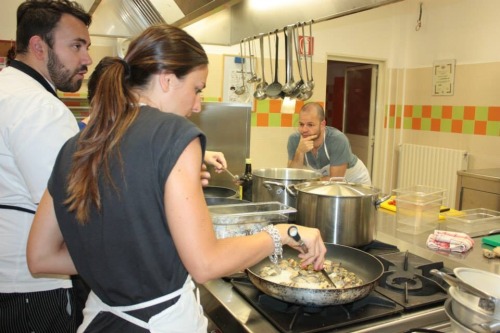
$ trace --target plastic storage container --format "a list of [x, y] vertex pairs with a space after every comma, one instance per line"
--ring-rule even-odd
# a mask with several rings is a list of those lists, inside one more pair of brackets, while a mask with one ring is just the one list
[[440, 210], [444, 197], [445, 189], [419, 185], [416, 186], [394, 190], [397, 209], [396, 212], [397, 230], [403, 232], [413, 234], [418, 234], [435, 229], [438, 225]]
[[230, 205], [226, 205], [208, 206], [211, 215], [215, 233], [217, 238], [224, 238], [236, 236], [243, 236], [252, 234], [259, 231], [265, 226], [271, 223], [283, 223], [288, 222], [289, 214], [296, 213], [296, 209], [283, 204], [279, 202], [261, 202], [257, 203], [249, 203]]
[[468, 233], [470, 237], [475, 237], [485, 235], [491, 231], [496, 229], [500, 229], [500, 212], [483, 208], [478, 208], [474, 209], [470, 209], [461, 211], [457, 213], [445, 213], [447, 229]]

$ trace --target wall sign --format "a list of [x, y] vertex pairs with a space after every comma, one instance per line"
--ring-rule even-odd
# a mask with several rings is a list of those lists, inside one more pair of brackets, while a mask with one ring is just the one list
[[314, 37], [308, 36], [300, 36], [299, 34], [299, 51], [300, 55], [304, 56], [313, 56], [314, 54]]
[[[253, 95], [255, 88], [253, 83], [247, 81], [253, 77], [253, 73], [251, 73], [249, 63], [251, 58], [247, 57], [229, 56], [224, 56], [224, 67], [223, 90], [223, 102], [229, 102], [249, 104], [253, 103]], [[253, 58], [252, 68], [255, 72], [255, 58]]]
[[447, 60], [435, 61], [433, 65], [433, 95], [440, 95], [449, 96], [454, 94], [454, 86], [455, 66], [456, 60]]

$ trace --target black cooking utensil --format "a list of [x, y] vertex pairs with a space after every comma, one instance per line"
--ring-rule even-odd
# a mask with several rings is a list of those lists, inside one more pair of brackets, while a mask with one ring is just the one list
[[275, 34], [276, 41], [275, 68], [275, 75], [274, 82], [267, 86], [266, 90], [265, 91], [267, 96], [271, 98], [277, 98], [280, 94], [282, 89], [282, 85], [279, 83], [278, 74], [278, 67], [279, 45], [279, 39], [278, 34]]

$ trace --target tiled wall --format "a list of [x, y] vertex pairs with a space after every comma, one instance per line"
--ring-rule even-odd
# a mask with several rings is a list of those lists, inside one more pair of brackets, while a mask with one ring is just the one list
[[[298, 120], [298, 114], [303, 105], [312, 101], [303, 101], [297, 100], [295, 106], [295, 113], [291, 114], [281, 113], [282, 99], [266, 99], [264, 100], [254, 100], [254, 105], [252, 114], [251, 125], [258, 127], [293, 127], [297, 126]], [[317, 102], [322, 105], [323, 105], [323, 102]]]
[[404, 111], [402, 105], [389, 105], [389, 116], [385, 120], [385, 128], [398, 128], [427, 131], [450, 133], [467, 134], [491, 136], [500, 136], [500, 107], [496, 106], [452, 106], [430, 105], [404, 105]]

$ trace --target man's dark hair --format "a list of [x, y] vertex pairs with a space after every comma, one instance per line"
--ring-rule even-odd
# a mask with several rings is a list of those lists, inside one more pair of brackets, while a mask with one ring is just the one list
[[53, 31], [60, 20], [63, 14], [68, 14], [73, 16], [80, 20], [88, 27], [91, 23], [91, 17], [77, 2], [66, 0], [27, 0], [18, 7], [17, 12], [16, 50], [17, 54], [26, 54], [30, 38], [35, 35], [39, 36], [47, 43], [49, 47], [53, 48]]

